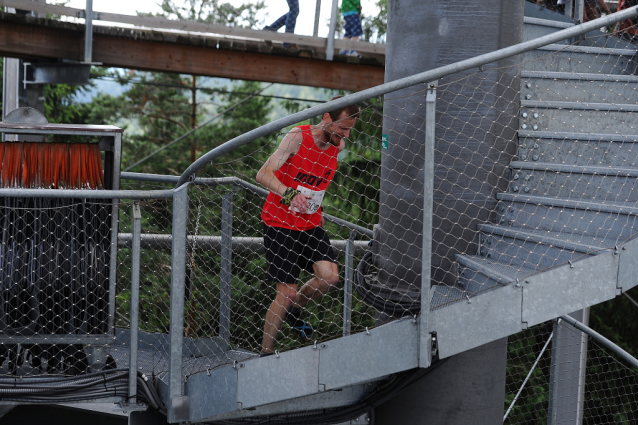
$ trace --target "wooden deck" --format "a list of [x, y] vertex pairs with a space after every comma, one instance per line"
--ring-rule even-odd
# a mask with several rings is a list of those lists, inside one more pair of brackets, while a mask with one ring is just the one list
[[[297, 44], [298, 48], [284, 48], [282, 44], [276, 42], [270, 47], [261, 39], [248, 38], [244, 35], [260, 35], [267, 32], [243, 29], [242, 36], [209, 35], [176, 30], [110, 27], [95, 24], [93, 39], [93, 61], [100, 63], [104, 66], [260, 81], [358, 91], [383, 83], [385, 57], [383, 48], [371, 48], [383, 53], [369, 53], [361, 58], [336, 55], [333, 61], [325, 61], [325, 48]], [[8, 57], [82, 60], [84, 51], [84, 25], [14, 14], [0, 13], [0, 55]], [[278, 34], [273, 39], [293, 37], [303, 40], [318, 38]]]

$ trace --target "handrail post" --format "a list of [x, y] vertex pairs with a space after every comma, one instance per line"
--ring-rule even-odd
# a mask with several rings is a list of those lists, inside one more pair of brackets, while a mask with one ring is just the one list
[[141, 225], [141, 214], [139, 201], [133, 201], [133, 217], [132, 240], [132, 259], [131, 282], [130, 309], [130, 341], [129, 384], [128, 404], [132, 405], [136, 405], [137, 383], [138, 338], [139, 322], [139, 285], [140, 263]]
[[318, 31], [320, 16], [321, 4], [321, 0], [316, 0], [315, 18], [314, 23], [313, 35], [314, 37], [318, 37]]
[[84, 62], [88, 63], [92, 62], [92, 48], [93, 26], [92, 22], [93, 18], [93, 10], [92, 8], [93, 4], [93, 0], [86, 0], [85, 19], [85, 33], [84, 56]]
[[356, 232], [351, 229], [349, 238], [346, 243], [345, 260], [345, 271], [344, 294], [343, 330], [343, 337], [350, 335], [352, 323], [351, 317], [352, 311], [352, 299], [353, 273], [354, 251], [355, 250], [354, 239]]
[[584, 13], [584, 0], [574, 0], [574, 20], [578, 23], [583, 23]]
[[186, 253], [188, 210], [188, 183], [174, 190], [173, 205], [172, 238], [172, 257], [170, 307], [170, 347], [169, 370], [169, 400], [183, 395], [182, 361], [184, 330], [184, 306], [186, 267]]
[[233, 215], [233, 192], [232, 190], [223, 195], [222, 206], [221, 243], [220, 289], [220, 306], [219, 335], [222, 340], [230, 345], [231, 307], [232, 267], [232, 237]]
[[428, 82], [428, 88], [426, 96], [425, 129], [424, 163], [423, 216], [421, 287], [421, 308], [419, 326], [420, 337], [419, 358], [419, 367], [426, 368], [430, 366], [432, 353], [432, 336], [430, 332], [428, 320], [430, 308], [431, 263], [432, 247], [432, 225], [433, 203], [434, 157], [436, 105], [436, 93], [437, 81]]
[[334, 57], [334, 40], [338, 15], [338, 0], [333, 0], [331, 11], [331, 16], [329, 28], [329, 33], [327, 38], [326, 53], [326, 60], [332, 61]]

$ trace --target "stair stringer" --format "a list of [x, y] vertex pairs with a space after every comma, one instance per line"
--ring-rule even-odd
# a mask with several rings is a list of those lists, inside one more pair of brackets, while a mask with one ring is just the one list
[[[322, 399], [331, 399], [325, 393], [371, 382], [419, 366], [419, 320], [411, 318], [394, 321], [364, 332], [318, 344], [293, 350], [262, 358], [255, 358], [229, 366], [191, 376], [185, 386], [189, 401], [189, 422], [198, 422], [252, 416], [259, 411], [266, 411], [270, 414], [290, 412], [302, 397], [306, 398], [305, 407], [297, 410], [306, 410], [314, 403], [323, 408]], [[357, 400], [337, 396], [342, 405], [349, 405]]]
[[432, 331], [437, 333], [439, 358], [445, 358], [457, 354], [510, 335], [542, 322], [609, 300], [638, 284], [638, 238], [614, 249], [602, 251], [596, 255], [588, 256], [576, 261], [534, 274], [518, 282], [492, 289], [474, 296], [434, 310], [430, 312], [429, 326]]

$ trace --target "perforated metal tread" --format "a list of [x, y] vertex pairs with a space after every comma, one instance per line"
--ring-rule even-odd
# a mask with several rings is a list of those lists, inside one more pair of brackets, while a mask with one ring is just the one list
[[512, 161], [509, 166], [512, 169], [545, 171], [578, 174], [585, 174], [620, 177], [638, 177], [638, 168], [605, 167], [595, 166], [579, 166], [566, 164], [533, 162], [521, 161]]
[[532, 100], [521, 100], [521, 107], [543, 109], [579, 110], [607, 111], [636, 112], [638, 111], [638, 105], [632, 104], [602, 103], [571, 102], [565, 101], [554, 101]]
[[510, 283], [534, 273], [535, 269], [523, 266], [518, 266], [506, 264], [483, 257], [479, 256], [469, 256], [461, 254], [456, 254], [455, 258], [458, 263], [463, 266], [469, 268], [486, 276], [494, 280], [499, 284], [505, 284]]
[[638, 76], [618, 74], [600, 74], [576, 72], [541, 71], [521, 70], [521, 78], [537, 78], [546, 79], [544, 78], [567, 80], [603, 81], [622, 82], [638, 82]]
[[524, 16], [524, 24], [545, 26], [557, 28], [562, 29], [573, 27], [575, 25], [572, 23], [564, 22], [551, 20]]
[[583, 234], [557, 232], [538, 229], [520, 227], [485, 224], [479, 224], [477, 227], [479, 231], [491, 235], [495, 235], [553, 246], [558, 248], [585, 253], [593, 253], [612, 248], [616, 244], [607, 242], [603, 239]]
[[565, 132], [543, 131], [533, 131], [520, 129], [518, 133], [520, 138], [530, 138], [560, 140], [576, 140], [585, 142], [586, 141], [608, 141], [628, 143], [634, 143], [638, 142], [638, 135], [629, 135], [605, 133], [585, 133]]
[[634, 202], [626, 202], [604, 203], [575, 200], [568, 199], [547, 197], [528, 195], [522, 195], [504, 192], [497, 193], [497, 199], [503, 201], [551, 207], [577, 209], [588, 210], [596, 212], [607, 213], [633, 215], [638, 215], [638, 208]]
[[587, 46], [571, 45], [551, 44], [535, 49], [541, 51], [561, 51], [569, 53], [578, 53], [597, 54], [623, 56], [635, 56], [636, 50], [612, 48], [607, 48]]

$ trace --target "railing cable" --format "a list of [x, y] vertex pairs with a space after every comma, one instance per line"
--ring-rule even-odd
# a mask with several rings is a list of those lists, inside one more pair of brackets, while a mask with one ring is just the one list
[[202, 128], [210, 124], [225, 114], [233, 110], [245, 102], [258, 95], [265, 90], [273, 85], [275, 83], [271, 83], [239, 101], [211, 118], [200, 125], [183, 134], [176, 139], [153, 152], [124, 170], [124, 172], [129, 171], [149, 159], [162, 151], [184, 139]]

